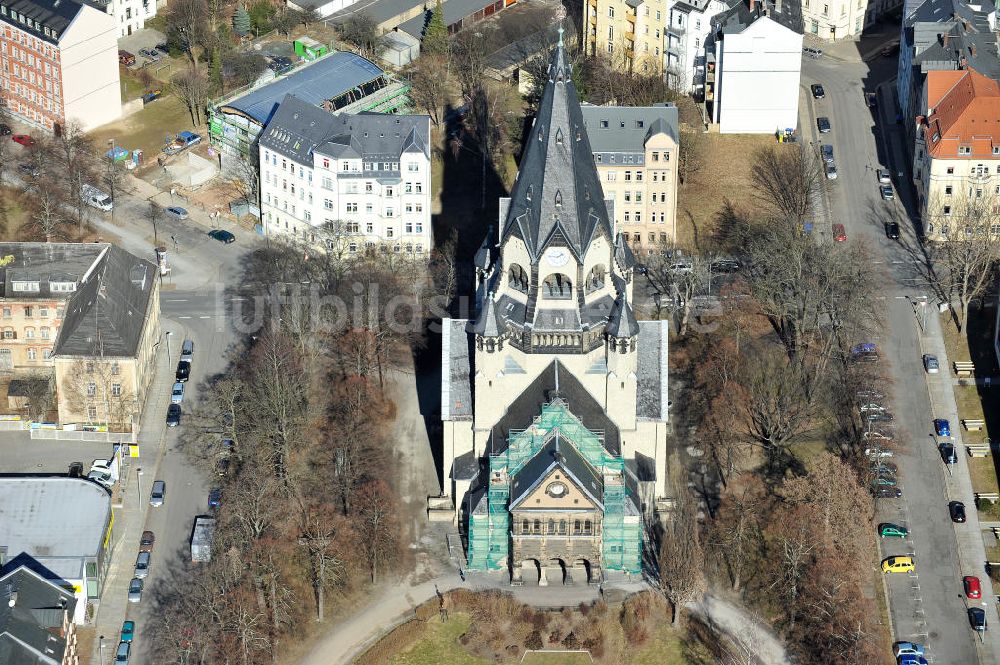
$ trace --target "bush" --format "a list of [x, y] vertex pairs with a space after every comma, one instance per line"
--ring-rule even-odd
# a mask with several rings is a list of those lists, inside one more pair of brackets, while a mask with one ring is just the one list
[[427, 621], [439, 615], [440, 609], [440, 599], [436, 596], [416, 607], [414, 611], [415, 613], [415, 618], [420, 621]]
[[582, 645], [593, 657], [598, 659], [603, 658], [605, 650], [604, 647], [604, 637], [603, 633], [599, 633], [597, 636], [583, 641]]
[[550, 644], [559, 644], [563, 638], [563, 634], [561, 629], [557, 627], [550, 634], [548, 640]]
[[401, 625], [375, 644], [355, 661], [355, 665], [386, 665], [402, 651], [414, 644], [424, 633], [427, 625], [421, 621], [414, 619]]
[[565, 648], [573, 650], [579, 649], [580, 644], [575, 632], [572, 631], [567, 634], [562, 643]]
[[525, 641], [525, 648], [529, 650], [540, 650], [543, 646], [541, 635], [536, 629], [530, 633]]

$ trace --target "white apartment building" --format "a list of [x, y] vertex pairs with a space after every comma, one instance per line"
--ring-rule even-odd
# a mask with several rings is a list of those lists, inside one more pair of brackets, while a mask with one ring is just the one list
[[259, 139], [260, 208], [265, 234], [290, 236], [305, 241], [356, 252], [376, 250], [427, 257], [432, 246], [431, 204], [430, 119], [427, 115], [333, 114], [287, 94]]
[[75, 0], [0, 0], [0, 80], [9, 111], [21, 120], [51, 132], [71, 120], [78, 121], [84, 130], [89, 130], [121, 117], [121, 98], [115, 22], [100, 10]]
[[125, 37], [145, 27], [145, 22], [156, 16], [157, 4], [156, 0], [100, 0], [91, 4], [98, 7], [103, 7], [107, 13], [115, 19], [118, 27], [118, 38]]
[[778, 0], [772, 4], [769, 0], [750, 0], [734, 5], [729, 11], [713, 19], [713, 31], [706, 46], [705, 100], [707, 115], [722, 133], [770, 133], [798, 126], [798, 109], [803, 37], [801, 13], [796, 3]]
[[700, 96], [704, 90], [705, 66], [705, 44], [711, 32], [711, 17], [726, 11], [730, 5], [722, 0], [679, 0], [670, 7], [667, 31], [667, 72], [673, 87]]

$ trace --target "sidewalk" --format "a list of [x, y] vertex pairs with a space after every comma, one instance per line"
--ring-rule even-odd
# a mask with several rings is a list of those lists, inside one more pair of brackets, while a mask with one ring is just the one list
[[[931, 418], [946, 418], [952, 425], [952, 438], [959, 453], [957, 464], [953, 465], [953, 472], [945, 478], [946, 499], [961, 501], [967, 506], [967, 523], [956, 525], [955, 530], [961, 570], [980, 575], [984, 574], [987, 558], [978, 511], [975, 507], [975, 498], [967, 464], [968, 457], [964, 454], [957, 406], [948, 369], [950, 365], [942, 334], [940, 318], [936, 316], [928, 316], [926, 329], [919, 335], [922, 351], [937, 356], [943, 370], [939, 374], [925, 374], [933, 411]], [[987, 607], [987, 620], [995, 628], [986, 631], [983, 643], [978, 646], [982, 663], [995, 663], [1000, 655], [1000, 616], [997, 612], [996, 597], [991, 594], [982, 600], [982, 606]]]
[[[160, 358], [141, 419], [141, 427], [138, 440], [140, 457], [128, 459], [127, 472], [122, 475], [120, 489], [121, 505], [114, 508], [114, 542], [111, 549], [111, 562], [101, 593], [101, 601], [95, 617], [94, 627], [96, 636], [104, 635], [105, 655], [113, 654], [118, 644], [118, 637], [128, 609], [127, 590], [132, 576], [140, 538], [149, 508], [146, 498], [164, 453], [166, 424], [163, 415], [172, 388], [174, 364], [179, 356], [183, 330], [176, 322], [161, 319], [162, 333], [173, 332], [168, 359], [165, 343], [159, 352]], [[95, 639], [91, 662], [100, 663], [100, 639]], [[144, 471], [140, 477], [137, 472], [140, 467]]]

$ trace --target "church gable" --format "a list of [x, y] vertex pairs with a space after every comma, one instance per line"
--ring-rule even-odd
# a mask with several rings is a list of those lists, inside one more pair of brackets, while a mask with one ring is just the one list
[[591, 511], [604, 509], [591, 491], [584, 491], [579, 480], [560, 466], [556, 465], [537, 479], [524, 495], [510, 506], [511, 511], [528, 511], [535, 510], [550, 511], [554, 510], [563, 511]]

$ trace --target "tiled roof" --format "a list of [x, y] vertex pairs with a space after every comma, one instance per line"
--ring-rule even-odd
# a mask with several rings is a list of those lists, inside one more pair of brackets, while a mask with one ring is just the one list
[[[969, 68], [944, 94], [937, 104], [931, 104], [934, 112], [927, 118], [924, 130], [925, 144], [929, 153], [935, 158], [979, 159], [999, 156], [994, 147], [1000, 148], [1000, 87], [996, 81], [980, 74]], [[928, 79], [935, 77], [942, 72], [928, 72]], [[933, 87], [938, 91], [943, 85], [936, 83]], [[960, 153], [960, 149], [969, 149], [967, 153]]]
[[[0, 15], [0, 22], [5, 22], [19, 29], [29, 32], [50, 43], [58, 43], [59, 38], [75, 19], [83, 7], [83, 3], [72, 0], [3, 0], [2, 4], [7, 7], [8, 11], [7, 15]], [[18, 18], [11, 17], [16, 13]]]
[[941, 71], [933, 71], [929, 72], [926, 82], [927, 92], [927, 103], [930, 108], [934, 108], [946, 93], [952, 89], [956, 83], [966, 75], [966, 72], [961, 70], [945, 70]]

